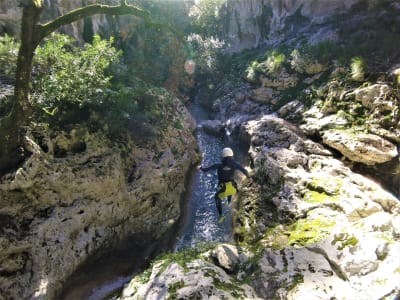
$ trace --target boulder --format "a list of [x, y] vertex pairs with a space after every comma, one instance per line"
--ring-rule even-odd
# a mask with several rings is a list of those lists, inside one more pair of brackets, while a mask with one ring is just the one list
[[254, 89], [251, 94], [251, 99], [252, 99], [257, 102], [263, 104], [270, 104], [273, 99], [274, 94], [274, 90], [271, 88], [262, 87], [260, 88]]
[[355, 100], [361, 102], [363, 106], [370, 109], [374, 109], [378, 108], [383, 111], [393, 109], [395, 105], [392, 100], [388, 102], [387, 97], [390, 90], [389, 86], [385, 84], [374, 84], [363, 88], [359, 88], [354, 91]]
[[304, 104], [297, 100], [294, 100], [290, 102], [281, 107], [277, 112], [279, 117], [280, 117], [286, 120], [294, 120], [299, 119], [304, 111]]
[[275, 88], [279, 90], [287, 89], [288, 88], [293, 87], [298, 83], [298, 79], [297, 75], [293, 74], [289, 74], [287, 71], [283, 70], [280, 72], [273, 77], [269, 77], [261, 76], [260, 80], [263, 87], [268, 88]]
[[231, 277], [219, 267], [204, 259], [188, 259], [188, 261], [179, 263], [166, 260], [162, 260], [152, 267], [150, 276], [144, 279], [137, 275], [123, 290], [119, 300], [130, 299], [228, 299], [260, 299], [249, 285], [245, 283], [239, 283], [235, 277]]
[[[243, 197], [246, 201], [242, 212], [240, 224], [244, 224], [237, 231], [245, 230], [244, 237], [249, 234], [260, 238], [259, 245], [265, 250], [256, 252], [262, 254], [258, 262], [259, 275], [253, 280], [253, 285], [258, 295], [267, 300], [278, 296], [283, 299], [331, 299], [335, 298], [358, 299], [377, 299], [387, 295], [394, 297], [400, 292], [398, 288], [400, 262], [398, 256], [400, 249], [399, 231], [400, 203], [397, 198], [366, 177], [353, 173], [346, 165], [330, 156], [311, 154], [305, 156], [306, 144], [301, 136], [285, 122], [269, 117], [264, 117], [257, 120], [249, 121], [242, 129], [247, 132], [252, 158], [257, 171], [255, 181], [260, 185], [259, 189], [253, 186], [242, 188]], [[260, 202], [260, 198], [276, 207], [275, 217], [272, 222], [269, 214], [271, 207]], [[288, 137], [289, 145], [282, 143], [280, 137]], [[267, 135], [277, 137], [273, 139], [263, 139], [258, 137]], [[259, 224], [278, 224], [271, 227], [259, 226]]]
[[376, 135], [360, 132], [356, 132], [352, 130], [332, 130], [324, 131], [323, 138], [324, 143], [337, 150], [350, 160], [368, 165], [372, 165], [389, 161], [398, 155], [397, 147], [392, 143]]
[[221, 136], [225, 135], [225, 124], [222, 122], [218, 120], [206, 120], [201, 122], [200, 127], [208, 134], [216, 136]]

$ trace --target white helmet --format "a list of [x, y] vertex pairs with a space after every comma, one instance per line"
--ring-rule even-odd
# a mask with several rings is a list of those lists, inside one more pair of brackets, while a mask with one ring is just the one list
[[222, 151], [222, 157], [233, 157], [234, 153], [233, 155], [233, 150], [230, 148], [224, 148]]

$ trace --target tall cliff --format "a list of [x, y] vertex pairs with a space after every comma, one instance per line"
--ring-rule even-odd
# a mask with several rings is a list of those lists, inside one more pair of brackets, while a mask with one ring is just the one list
[[[233, 52], [237, 52], [244, 49], [275, 45], [283, 42], [290, 43], [292, 39], [297, 43], [304, 41], [315, 44], [321, 41], [321, 39], [337, 39], [337, 24], [347, 19], [347, 15], [350, 11], [356, 14], [358, 9], [366, 10], [364, 9], [378, 5], [378, 2], [373, 0], [321, 0], [317, 1], [299, 0], [244, 0], [242, 1], [227, 1], [220, 11], [221, 17], [224, 21], [224, 31], [228, 45], [228, 51]], [[398, 6], [395, 1], [392, 1], [394, 6]], [[303, 36], [299, 40], [299, 35]]]

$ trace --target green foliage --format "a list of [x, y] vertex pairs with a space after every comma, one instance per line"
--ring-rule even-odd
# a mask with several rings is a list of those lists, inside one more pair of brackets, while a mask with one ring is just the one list
[[363, 81], [365, 77], [365, 71], [366, 67], [364, 59], [360, 57], [356, 57], [351, 60], [351, 76], [353, 80], [359, 81]]
[[[205, 37], [205, 38], [200, 35], [193, 34], [188, 37], [188, 41], [190, 46], [190, 51], [194, 60], [196, 64], [196, 72], [198, 75], [202, 75], [218, 77], [221, 73], [220, 64], [221, 60], [219, 59], [222, 57], [226, 57], [223, 53], [224, 42], [223, 41], [213, 37]], [[221, 69], [225, 70], [225, 66]], [[222, 60], [223, 63], [227, 63], [226, 62]]]
[[0, 72], [10, 78], [15, 78], [16, 67], [17, 57], [18, 53], [19, 43], [15, 41], [15, 39], [7, 35], [3, 36], [0, 36]]
[[110, 81], [111, 77], [106, 74], [106, 69], [113, 63], [117, 63], [120, 53], [112, 45], [112, 38], [109, 41], [101, 40], [99, 36], [94, 36], [92, 44], [85, 44], [84, 48], [73, 47], [73, 41], [70, 37], [59, 34], [53, 34], [37, 51], [34, 62], [35, 75], [33, 78], [33, 84], [34, 90], [33, 97], [41, 108], [53, 115], [59, 110], [63, 110], [67, 108], [70, 110], [91, 107], [102, 106], [107, 98], [110, 86]]
[[275, 50], [269, 51], [266, 54], [267, 57], [266, 62], [268, 68], [270, 72], [274, 73], [280, 70], [283, 66], [286, 61], [286, 55], [282, 52], [277, 49], [273, 49]]
[[350, 236], [348, 233], [342, 233], [344, 234], [335, 235], [335, 237], [332, 243], [336, 245], [337, 243], [338, 245], [337, 249], [339, 250], [343, 250], [346, 247], [352, 247], [356, 246], [359, 242], [357, 238], [353, 235]]
[[[97, 35], [93, 39], [92, 44], [86, 44], [82, 47], [78, 47], [73, 39], [65, 35], [59, 34], [53, 34], [38, 48], [34, 59], [32, 93], [33, 104], [37, 112], [36, 118], [56, 126], [64, 127], [70, 124], [83, 123], [94, 129], [104, 129], [113, 136], [123, 134], [128, 130], [135, 137], [143, 140], [147, 140], [161, 135], [170, 120], [181, 126], [181, 121], [175, 117], [174, 106], [171, 95], [164, 89], [155, 87], [131, 75], [128, 85], [113, 83], [110, 73], [111, 67], [121, 75], [121, 68], [115, 68], [119, 60], [121, 53], [112, 46], [113, 40], [102, 40]], [[13, 39], [6, 36], [1, 38], [0, 49], [1, 72], [14, 76], [18, 45]]]
[[136, 18], [124, 19], [124, 24], [115, 35], [115, 39], [116, 43], [123, 51], [122, 61], [127, 68], [124, 72], [116, 74], [115, 79], [129, 85], [131, 82], [131, 78], [138, 78], [150, 84], [158, 86], [164, 86], [171, 90], [175, 90], [180, 82], [184, 80], [185, 73], [182, 67], [187, 58], [185, 50], [184, 30], [189, 27], [188, 7], [180, 1], [136, 0], [132, 0], [133, 4], [138, 6], [150, 12], [153, 19], [160, 23], [165, 24], [164, 28], [155, 28], [148, 26], [143, 22], [138, 22]]
[[107, 130], [113, 135], [118, 135], [123, 128], [123, 132], [127, 129], [137, 138], [146, 139], [159, 136], [167, 126], [169, 121], [173, 118], [171, 115], [173, 109], [172, 96], [165, 90], [161, 88], [155, 88], [142, 82], [136, 87], [125, 87], [121, 86], [116, 90], [112, 92], [107, 100], [107, 105], [98, 110], [97, 119], [92, 121], [99, 123], [106, 122]]
[[192, 18], [192, 30], [203, 37], [222, 37], [222, 32], [223, 27], [222, 17], [220, 14], [220, 9], [227, 0], [199, 0], [193, 7], [190, 15]]

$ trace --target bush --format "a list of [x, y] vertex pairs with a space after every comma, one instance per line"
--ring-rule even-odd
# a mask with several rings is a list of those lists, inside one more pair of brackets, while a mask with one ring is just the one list
[[365, 71], [366, 67], [364, 59], [360, 57], [356, 57], [351, 60], [351, 76], [353, 80], [358, 81], [363, 81], [365, 77]]
[[38, 106], [51, 115], [54, 115], [58, 111], [66, 108], [74, 110], [85, 107], [94, 107], [103, 105], [108, 96], [111, 77], [105, 73], [110, 64], [118, 62], [120, 54], [116, 49], [112, 47], [112, 38], [109, 41], [101, 40], [99, 36], [95, 36], [92, 44], [86, 44], [83, 48], [73, 47], [73, 41], [69, 36], [58, 34], [53, 34], [42, 46], [38, 48], [34, 61], [33, 92], [33, 97], [36, 101]]
[[15, 78], [16, 66], [17, 59], [19, 46], [19, 43], [14, 40], [15, 39], [7, 35], [3, 36], [0, 36], [0, 73], [2, 73], [9, 78]]
[[278, 50], [274, 50], [270, 52], [268, 52], [266, 53], [267, 59], [266, 58], [266, 63], [268, 68], [271, 73], [275, 73], [279, 71], [283, 66], [286, 61], [286, 57], [284, 53], [283, 53]]

